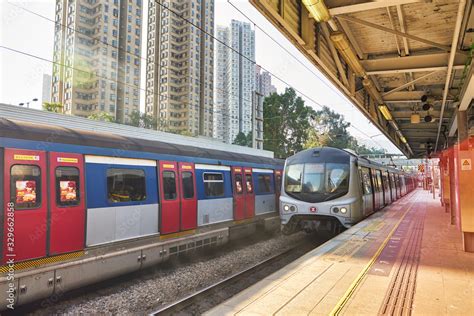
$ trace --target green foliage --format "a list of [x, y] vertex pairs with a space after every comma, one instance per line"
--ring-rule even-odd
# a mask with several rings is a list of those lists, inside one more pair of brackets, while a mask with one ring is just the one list
[[[275, 157], [285, 158], [304, 149], [324, 146], [345, 149], [351, 149], [360, 154], [377, 153], [383, 153], [383, 150], [365, 146], [366, 145], [359, 145], [357, 141], [349, 132], [350, 123], [345, 121], [343, 116], [333, 111], [328, 107], [324, 107], [317, 112], [310, 107], [305, 105], [304, 100], [297, 96], [295, 91], [288, 87], [283, 94], [279, 94], [275, 93], [264, 99], [264, 149], [275, 152]], [[245, 135], [239, 134], [234, 143], [245, 144]]]
[[56, 113], [62, 113], [63, 107], [64, 106], [60, 103], [48, 102], [44, 102], [42, 106], [43, 108], [43, 110]]
[[384, 153], [383, 149], [379, 149], [359, 144], [355, 138], [351, 136], [347, 129], [350, 127], [350, 123], [346, 122], [343, 117], [325, 106], [322, 110], [316, 112], [314, 118], [313, 128], [310, 128], [308, 132], [309, 136], [304, 148], [308, 148], [324, 146], [346, 149], [351, 149], [360, 154], [373, 154]]
[[252, 147], [252, 132], [249, 132], [246, 136], [243, 132], [239, 132], [239, 133], [236, 137], [233, 143], [234, 144], [242, 146]]
[[128, 125], [145, 128], [150, 129], [156, 129], [158, 125], [157, 120], [156, 118], [155, 118], [151, 115], [144, 113], [140, 113], [138, 110], [134, 110], [129, 116], [129, 121], [125, 123]]
[[92, 113], [89, 117], [88, 115], [88, 119], [99, 121], [108, 122], [116, 122], [115, 118], [112, 114], [105, 112], [98, 112], [93, 114]]
[[274, 93], [267, 97], [264, 101], [264, 149], [275, 152], [275, 157], [285, 158], [304, 149], [309, 137], [308, 132], [311, 126], [310, 121], [315, 112], [312, 108], [304, 105], [304, 100], [297, 96], [295, 90], [291, 88], [287, 88], [283, 94]]

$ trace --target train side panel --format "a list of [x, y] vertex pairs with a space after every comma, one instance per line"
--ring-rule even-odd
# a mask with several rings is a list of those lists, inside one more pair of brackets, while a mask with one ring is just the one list
[[158, 203], [156, 161], [151, 160], [93, 156], [85, 156], [86, 168], [87, 215], [86, 238], [86, 246], [90, 246], [151, 235], [158, 233], [158, 216], [159, 208]]
[[234, 216], [233, 211], [233, 198], [231, 184], [231, 169], [227, 166], [214, 165], [196, 164], [195, 168], [198, 198], [198, 211], [197, 220], [198, 226], [203, 226], [233, 220]]

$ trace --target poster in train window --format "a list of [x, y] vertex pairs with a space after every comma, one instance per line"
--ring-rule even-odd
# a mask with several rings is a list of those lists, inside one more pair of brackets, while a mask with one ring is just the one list
[[74, 167], [57, 167], [55, 171], [56, 177], [56, 200], [58, 205], [63, 206], [68, 206], [75, 205], [79, 204], [80, 198], [79, 174], [79, 170]]
[[36, 181], [32, 180], [27, 180], [29, 181], [16, 181], [16, 204], [36, 204], [37, 200], [36, 187]]
[[12, 165], [10, 173], [11, 178], [10, 195], [10, 200], [15, 204], [15, 209], [31, 209], [39, 207], [41, 203], [41, 174], [39, 166], [29, 165]]
[[75, 181], [60, 181], [60, 201], [63, 202], [76, 201], [77, 199], [77, 185]]

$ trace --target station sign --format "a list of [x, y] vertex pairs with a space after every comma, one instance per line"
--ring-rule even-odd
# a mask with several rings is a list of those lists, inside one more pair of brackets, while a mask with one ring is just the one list
[[461, 162], [461, 170], [464, 171], [472, 170], [472, 164], [471, 159], [462, 159]]

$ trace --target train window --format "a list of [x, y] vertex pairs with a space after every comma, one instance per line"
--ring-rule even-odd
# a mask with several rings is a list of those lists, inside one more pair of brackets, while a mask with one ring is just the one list
[[381, 173], [382, 174], [380, 170], [376, 170], [376, 177], [378, 185], [379, 192], [380, 191], [384, 191], [382, 190], [383, 188], [382, 177]]
[[287, 168], [285, 178], [285, 189], [287, 192], [300, 193], [302, 190], [302, 178], [304, 166], [303, 164], [295, 164], [293, 165], [289, 165]]
[[55, 169], [56, 185], [56, 201], [57, 205], [62, 206], [69, 206], [78, 205], [80, 201], [79, 171], [76, 167], [58, 167]]
[[174, 200], [177, 198], [176, 177], [175, 172], [173, 171], [163, 171], [162, 177], [164, 198], [166, 200]]
[[10, 200], [15, 203], [15, 209], [31, 209], [40, 207], [41, 203], [41, 171], [38, 166], [28, 165], [12, 165], [10, 172], [11, 176], [10, 191]]
[[259, 174], [258, 177], [258, 192], [261, 193], [270, 193], [271, 191], [271, 182], [270, 175], [265, 175]]
[[224, 177], [222, 173], [204, 173], [203, 175], [204, 183], [205, 195], [208, 197], [220, 197], [224, 196]]
[[364, 190], [364, 194], [371, 194], [372, 192], [372, 186], [370, 177], [370, 173], [368, 168], [361, 168], [362, 174], [362, 181]]
[[146, 199], [145, 171], [141, 169], [124, 169], [112, 168], [107, 170], [107, 182], [108, 200], [112, 203], [136, 201], [142, 201]]
[[385, 191], [389, 190], [389, 186], [387, 173], [385, 172], [383, 172], [382, 175], [382, 179], [384, 190]]
[[250, 174], [245, 174], [246, 184], [246, 189], [247, 193], [253, 193], [253, 186], [252, 175]]
[[235, 188], [236, 194], [241, 194], [243, 193], [242, 176], [241, 174], [236, 174], [235, 177]]
[[194, 187], [193, 174], [190, 172], [182, 172], [181, 177], [182, 175], [182, 180], [183, 198], [186, 199], [192, 199], [194, 196]]

